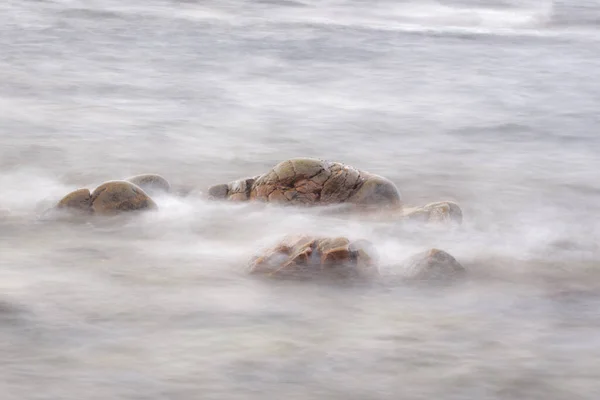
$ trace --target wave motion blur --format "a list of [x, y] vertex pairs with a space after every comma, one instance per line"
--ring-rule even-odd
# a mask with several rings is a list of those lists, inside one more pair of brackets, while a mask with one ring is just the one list
[[[1, 391], [6, 399], [155, 398], [262, 399], [275, 393], [293, 399], [436, 398], [596, 398], [600, 291], [598, 272], [600, 136], [596, 133], [600, 87], [593, 75], [599, 68], [598, 2], [530, 1], [240, 1], [8, 1], [0, 4], [0, 73], [0, 255], [0, 319]], [[296, 157], [312, 157], [343, 162], [387, 178], [399, 188], [406, 203], [420, 205], [443, 199], [457, 201], [465, 214], [459, 231], [434, 231], [383, 220], [343, 219], [307, 211], [205, 201], [200, 192], [209, 186], [265, 172], [279, 161]], [[408, 256], [436, 246], [449, 252], [470, 272], [470, 280], [447, 287], [345, 287], [248, 279], [243, 270], [250, 256], [290, 234], [366, 238], [375, 246], [387, 275]], [[38, 221], [37, 216], [69, 191], [147, 172], [158, 172], [187, 195], [153, 194], [158, 210], [112, 223]]]

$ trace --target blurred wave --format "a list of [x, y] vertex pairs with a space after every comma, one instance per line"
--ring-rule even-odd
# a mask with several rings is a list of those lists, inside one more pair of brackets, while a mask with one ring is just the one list
[[[0, 391], [3, 399], [190, 399], [264, 399], [275, 394], [291, 399], [410, 399], [597, 398], [600, 231], [598, 114], [600, 86], [593, 76], [599, 65], [599, 1], [475, 1], [243, 0], [133, 1], [100, 0], [6, 1], [0, 4], [0, 318]], [[262, 173], [281, 160], [301, 155], [344, 162], [391, 179], [411, 206], [439, 200], [457, 200], [464, 210], [465, 224], [458, 230], [433, 230], [394, 222], [335, 217], [318, 210], [300, 210], [253, 204], [221, 204], [202, 200], [209, 185]], [[455, 285], [431, 288], [397, 284], [356, 287], [257, 281], [246, 276], [245, 265], [254, 254], [289, 233], [340, 235], [371, 240], [380, 257], [383, 276], [400, 274], [404, 258], [435, 246], [450, 252], [469, 270], [470, 279]], [[147, 172], [163, 174], [180, 195], [157, 195], [158, 212], [108, 219], [47, 218], [43, 213], [68, 191]]]

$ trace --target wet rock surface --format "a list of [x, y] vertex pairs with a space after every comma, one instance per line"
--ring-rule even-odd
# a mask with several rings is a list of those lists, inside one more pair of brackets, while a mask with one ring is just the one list
[[249, 270], [251, 274], [283, 279], [315, 280], [322, 279], [356, 279], [367, 280], [378, 276], [376, 254], [370, 243], [364, 240], [352, 241], [344, 237], [335, 237], [331, 238], [308, 236], [288, 236], [277, 245], [267, 250], [261, 255], [253, 259], [250, 263]]
[[466, 272], [465, 268], [451, 255], [445, 251], [434, 248], [417, 254], [411, 257], [403, 263], [403, 278], [407, 280], [418, 281], [442, 281], [455, 279], [464, 276]]
[[321, 205], [349, 203], [361, 206], [383, 206], [401, 207], [401, 196], [395, 185], [387, 179], [338, 162], [332, 162], [310, 158], [296, 158], [279, 163], [264, 175], [240, 179], [229, 183], [212, 186], [208, 191], [210, 199], [219, 199], [235, 201], [247, 201], [251, 200], [286, 204]]

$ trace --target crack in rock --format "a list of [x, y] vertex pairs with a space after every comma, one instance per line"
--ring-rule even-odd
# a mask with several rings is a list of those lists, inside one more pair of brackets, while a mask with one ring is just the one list
[[[373, 175], [338, 162], [329, 162], [317, 159], [305, 158], [296, 158], [280, 162], [263, 175], [258, 176], [253, 180], [238, 180], [230, 183], [228, 192], [224, 194], [224, 198], [235, 201], [252, 200], [293, 204], [318, 205], [323, 205], [343, 203], [367, 203], [371, 202], [375, 205], [401, 206], [400, 195], [395, 185], [386, 179]], [[208, 192], [221, 194], [223, 190], [218, 185], [211, 187]], [[245, 191], [238, 187], [241, 182], [246, 182], [245, 189], [248, 194], [241, 196], [235, 194]]]

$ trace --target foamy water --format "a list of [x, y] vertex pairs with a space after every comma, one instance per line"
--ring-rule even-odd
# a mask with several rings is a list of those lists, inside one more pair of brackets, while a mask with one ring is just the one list
[[[594, 74], [600, 66], [598, 1], [241, 1], [8, 1], [0, 4], [0, 356], [1, 399], [422, 399], [595, 399], [599, 398], [600, 252], [600, 185], [599, 84]], [[262, 173], [281, 160], [304, 156], [330, 159], [386, 176], [396, 183], [408, 205], [451, 199], [461, 203], [465, 218], [462, 229], [445, 231], [321, 215], [315, 211], [207, 202], [202, 197], [208, 186]], [[256, 252], [290, 232], [343, 236], [372, 240], [380, 256], [383, 276], [399, 275], [403, 259], [426, 248], [437, 247], [452, 253], [469, 271], [469, 280], [443, 287], [401, 285], [339, 286], [258, 281], [246, 276], [245, 265]], [[39, 219], [44, 210], [69, 191], [145, 172], [161, 173], [182, 195], [157, 195], [158, 212], [105, 220]]]

